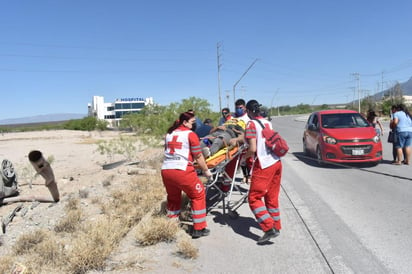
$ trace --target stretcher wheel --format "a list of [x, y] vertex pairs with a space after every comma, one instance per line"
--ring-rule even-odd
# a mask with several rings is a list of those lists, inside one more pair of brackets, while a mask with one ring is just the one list
[[238, 215], [237, 211], [229, 211], [229, 213], [228, 214], [231, 219], [237, 219], [239, 217], [239, 213]]

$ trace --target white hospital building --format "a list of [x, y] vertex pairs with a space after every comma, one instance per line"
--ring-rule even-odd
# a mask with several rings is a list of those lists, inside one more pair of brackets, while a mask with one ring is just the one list
[[92, 116], [98, 119], [102, 120], [106, 120], [110, 126], [115, 127], [119, 126], [119, 122], [125, 114], [136, 113], [143, 109], [146, 105], [153, 104], [153, 97], [145, 98], [124, 98], [116, 99], [115, 102], [110, 102], [108, 103], [104, 102], [104, 97], [100, 96], [93, 96], [92, 103], [88, 103], [88, 116]]

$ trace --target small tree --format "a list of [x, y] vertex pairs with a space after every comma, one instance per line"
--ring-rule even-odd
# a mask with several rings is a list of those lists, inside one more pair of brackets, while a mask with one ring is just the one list
[[125, 115], [119, 125], [124, 128], [129, 128], [141, 135], [146, 136], [151, 136], [157, 138], [164, 136], [167, 130], [173, 123], [178, 118], [179, 114], [193, 108], [197, 116], [201, 115], [204, 117], [209, 117], [212, 113], [209, 102], [205, 100], [194, 97], [192, 97], [183, 100], [181, 104], [174, 102], [167, 106], [153, 105], [147, 105], [138, 113]]

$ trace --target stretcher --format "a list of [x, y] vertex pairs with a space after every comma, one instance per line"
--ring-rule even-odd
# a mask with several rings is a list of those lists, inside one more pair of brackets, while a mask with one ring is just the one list
[[[235, 211], [247, 200], [248, 190], [249, 186], [245, 183], [243, 183], [243, 175], [238, 174], [241, 170], [239, 169], [241, 156], [246, 149], [245, 145], [231, 147], [231, 146], [223, 148], [213, 155], [206, 159], [206, 163], [213, 176], [205, 182], [207, 204], [207, 210], [209, 213], [212, 209], [221, 208], [224, 214], [228, 213], [230, 217], [237, 218], [239, 214]], [[201, 173], [199, 166], [195, 165], [200, 176]], [[231, 165], [230, 172], [231, 174], [228, 173], [228, 166]]]

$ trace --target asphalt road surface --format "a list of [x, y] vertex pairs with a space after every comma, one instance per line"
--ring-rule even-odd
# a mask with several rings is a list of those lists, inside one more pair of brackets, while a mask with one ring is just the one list
[[[246, 202], [237, 211], [238, 217], [223, 213], [222, 209], [213, 209], [208, 216], [208, 221], [211, 232], [210, 236], [199, 239], [201, 256], [197, 259], [196, 266], [191, 271], [202, 273], [412, 273], [412, 267], [412, 212], [412, 179], [411, 166], [392, 166], [391, 145], [386, 142], [386, 134], [383, 138], [384, 160], [378, 165], [318, 166], [315, 160], [302, 154], [302, 136], [306, 117], [302, 116], [273, 117], [272, 124], [288, 141], [291, 151], [282, 159], [283, 167], [282, 191], [280, 196], [282, 225], [281, 235], [266, 245], [260, 246], [255, 243], [262, 234]], [[389, 126], [384, 123], [386, 132]]]

